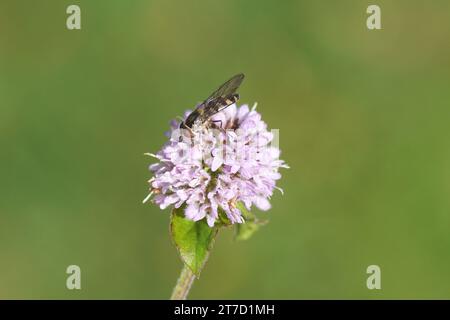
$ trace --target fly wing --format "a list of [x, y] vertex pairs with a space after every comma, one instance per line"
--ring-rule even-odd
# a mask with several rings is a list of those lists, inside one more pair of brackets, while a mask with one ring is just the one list
[[204, 102], [197, 106], [195, 110], [189, 115], [185, 121], [185, 124], [190, 128], [195, 121], [205, 122], [212, 116], [237, 101], [238, 95], [235, 93], [238, 88], [242, 82], [244, 78], [244, 74], [237, 74], [223, 84], [207, 98]]
[[236, 92], [242, 82], [244, 78], [244, 74], [241, 73], [234, 76], [223, 84], [215, 91], [205, 100], [205, 103], [208, 104], [208, 102], [218, 98], [227, 96]]
[[209, 101], [207, 105], [204, 109], [201, 115], [201, 120], [204, 121], [208, 120], [211, 117], [215, 114], [221, 111], [231, 105], [237, 102], [239, 98], [239, 96], [237, 93], [233, 93], [223, 97], [221, 96], [220, 96]]

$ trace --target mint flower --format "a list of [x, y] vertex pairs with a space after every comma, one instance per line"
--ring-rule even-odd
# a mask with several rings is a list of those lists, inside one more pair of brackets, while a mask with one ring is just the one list
[[[162, 209], [172, 206], [176, 209], [184, 208], [184, 215], [188, 220], [197, 221], [205, 219], [210, 228], [220, 222], [228, 224], [244, 223], [246, 219], [241, 204], [249, 211], [253, 205], [262, 210], [268, 210], [271, 206], [269, 200], [275, 189], [283, 190], [276, 187], [276, 182], [280, 177], [279, 168], [288, 168], [284, 161], [279, 159], [280, 151], [275, 144], [274, 133], [269, 131], [266, 124], [256, 110], [256, 105], [250, 110], [248, 105], [237, 106], [233, 104], [212, 117], [209, 125], [194, 125], [192, 130], [179, 129], [180, 121], [172, 121], [170, 130], [167, 134], [169, 140], [157, 154], [149, 154], [159, 161], [149, 167], [153, 177], [149, 180], [150, 192], [144, 202], [150, 199]], [[190, 115], [187, 111], [184, 118]]]

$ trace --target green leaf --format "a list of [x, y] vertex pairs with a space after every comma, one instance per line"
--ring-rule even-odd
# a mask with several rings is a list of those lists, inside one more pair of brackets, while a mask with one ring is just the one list
[[242, 203], [237, 203], [237, 207], [241, 212], [245, 220], [245, 223], [237, 224], [236, 227], [235, 240], [241, 241], [243, 240], [247, 240], [257, 231], [258, 231], [261, 226], [265, 225], [269, 221], [265, 220], [258, 220], [256, 216], [252, 213], [248, 211]]
[[172, 239], [179, 253], [182, 260], [198, 278], [202, 269], [206, 262], [215, 239], [218, 229], [215, 225], [213, 228], [208, 226], [205, 219], [195, 222], [184, 217], [184, 207], [173, 210], [171, 218], [170, 228]]

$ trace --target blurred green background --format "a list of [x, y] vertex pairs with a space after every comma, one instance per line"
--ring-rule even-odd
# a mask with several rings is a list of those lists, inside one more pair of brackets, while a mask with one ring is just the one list
[[[290, 166], [279, 183], [286, 195], [276, 193], [272, 200], [273, 210], [259, 214], [271, 222], [247, 242], [234, 243], [232, 230], [222, 231], [200, 280], [196, 282], [189, 297], [198, 299], [413, 298], [450, 298], [450, 104], [450, 2], [446, 0], [346, 1], [237, 1], [55, 1], [24, 1], [2, 0], [0, 10], [0, 298], [88, 298], [168, 299], [182, 265], [168, 235], [169, 212], [141, 202], [147, 194], [150, 160], [143, 152], [156, 152], [165, 141], [164, 133], [170, 120], [197, 103], [233, 74], [243, 71], [247, 77], [240, 90], [242, 103], [258, 102], [258, 109], [271, 128], [279, 128], [282, 157]], [[66, 30], [66, 7], [77, 3], [82, 9], [82, 31]], [[65, 269], [70, 264], [82, 267], [82, 290], [67, 291]], [[367, 5], [378, 4], [382, 11], [382, 31], [369, 31], [366, 27]], [[382, 291], [366, 289], [366, 268], [373, 263], [382, 269]]]

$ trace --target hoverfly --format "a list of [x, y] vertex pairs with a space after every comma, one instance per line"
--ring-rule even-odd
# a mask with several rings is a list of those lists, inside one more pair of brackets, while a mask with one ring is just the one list
[[205, 124], [212, 116], [238, 101], [239, 99], [239, 94], [235, 92], [238, 89], [244, 78], [244, 74], [241, 73], [234, 76], [223, 84], [198, 106], [194, 111], [189, 114], [185, 120], [181, 122], [180, 129], [186, 129], [190, 130], [194, 124]]

